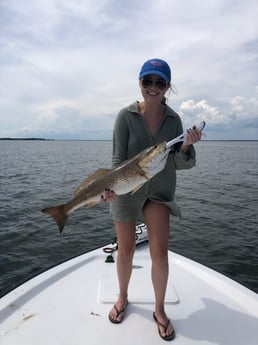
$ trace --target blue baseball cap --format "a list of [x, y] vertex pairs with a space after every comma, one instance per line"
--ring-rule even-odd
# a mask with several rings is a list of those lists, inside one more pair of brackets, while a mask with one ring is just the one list
[[169, 65], [165, 61], [160, 59], [154, 58], [155, 59], [151, 59], [145, 62], [142, 67], [139, 75], [139, 79], [143, 78], [144, 76], [152, 74], [157, 75], [158, 75], [168, 82], [172, 81], [171, 80], [171, 71]]

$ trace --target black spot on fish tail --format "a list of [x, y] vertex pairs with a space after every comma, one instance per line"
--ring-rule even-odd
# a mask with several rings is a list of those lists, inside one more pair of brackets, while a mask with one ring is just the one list
[[63, 230], [65, 225], [68, 218], [68, 216], [66, 212], [65, 211], [65, 204], [63, 204], [61, 205], [55, 206], [42, 209], [42, 212], [45, 213], [49, 214], [54, 219], [58, 226], [60, 234]]

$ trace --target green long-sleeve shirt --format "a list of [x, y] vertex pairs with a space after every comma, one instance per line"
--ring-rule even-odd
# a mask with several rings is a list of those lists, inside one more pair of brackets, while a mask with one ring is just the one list
[[[183, 133], [182, 123], [179, 115], [166, 105], [164, 118], [157, 132], [152, 135], [143, 117], [140, 113], [138, 107], [139, 102], [134, 102], [127, 107], [122, 109], [119, 113], [116, 119], [113, 134], [113, 150], [112, 165], [115, 167], [124, 161], [131, 158], [144, 149], [157, 143], [165, 141], [169, 141]], [[192, 168], [195, 164], [195, 151], [192, 145], [188, 154], [181, 151], [179, 147], [172, 149], [168, 157], [167, 163], [163, 171], [162, 171], [155, 176], [140, 189], [141, 194], [144, 190], [144, 195], [149, 199], [157, 201], [166, 204], [171, 210], [171, 214], [180, 215], [179, 209], [174, 202], [176, 183], [176, 170]]]

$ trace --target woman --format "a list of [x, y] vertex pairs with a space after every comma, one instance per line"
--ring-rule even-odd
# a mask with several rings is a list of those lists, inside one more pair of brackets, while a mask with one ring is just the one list
[[[176, 180], [176, 169], [185, 169], [192, 168], [195, 163], [195, 151], [192, 145], [201, 139], [201, 134], [196, 128], [188, 130], [187, 141], [173, 150], [169, 155], [165, 169], [155, 176], [133, 195], [129, 194], [117, 196], [111, 191], [106, 191], [103, 195], [103, 201], [112, 201], [111, 206], [119, 246], [117, 260], [117, 269], [120, 293], [117, 301], [109, 313], [109, 320], [113, 323], [122, 323], [128, 302], [128, 287], [132, 269], [132, 262], [135, 246], [135, 227], [137, 219], [143, 221], [147, 224], [150, 253], [152, 261], [152, 279], [155, 296], [155, 309], [153, 316], [158, 326], [158, 330], [161, 337], [166, 340], [172, 340], [175, 336], [175, 331], [164, 309], [165, 295], [169, 273], [168, 260], [169, 221], [170, 213], [174, 215], [180, 215], [180, 210], [173, 201], [175, 192]], [[169, 65], [161, 59], [152, 59], [145, 62], [139, 74], [139, 84], [143, 98], [141, 102], [135, 102], [119, 112], [115, 123], [113, 135], [113, 168], [122, 162], [133, 157], [139, 152], [152, 145], [164, 141], [168, 141], [181, 134], [183, 130], [180, 117], [166, 103], [165, 93], [171, 88], [171, 73]]]

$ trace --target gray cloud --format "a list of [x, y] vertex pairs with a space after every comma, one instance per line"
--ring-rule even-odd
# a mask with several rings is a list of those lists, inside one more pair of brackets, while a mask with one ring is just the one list
[[157, 2], [141, 1], [79, 0], [75, 1], [61, 0], [36, 0], [32, 2], [28, 0], [5, 0], [0, 3], [0, 73], [1, 77], [0, 90], [0, 137], [5, 136], [50, 135], [57, 138], [80, 138], [84, 139], [103, 136], [110, 139], [115, 117], [119, 109], [134, 100], [141, 98], [138, 86], [138, 72], [143, 62], [150, 57], [160, 57], [165, 59], [171, 64], [173, 80], [179, 92], [178, 96], [169, 96], [169, 104], [182, 115], [183, 124], [187, 127], [202, 119], [206, 119], [211, 139], [258, 139], [257, 124], [257, 47], [258, 35], [256, 14], [258, 6], [256, 1], [211, 0], [205, 2], [201, 0], [161, 0]]

